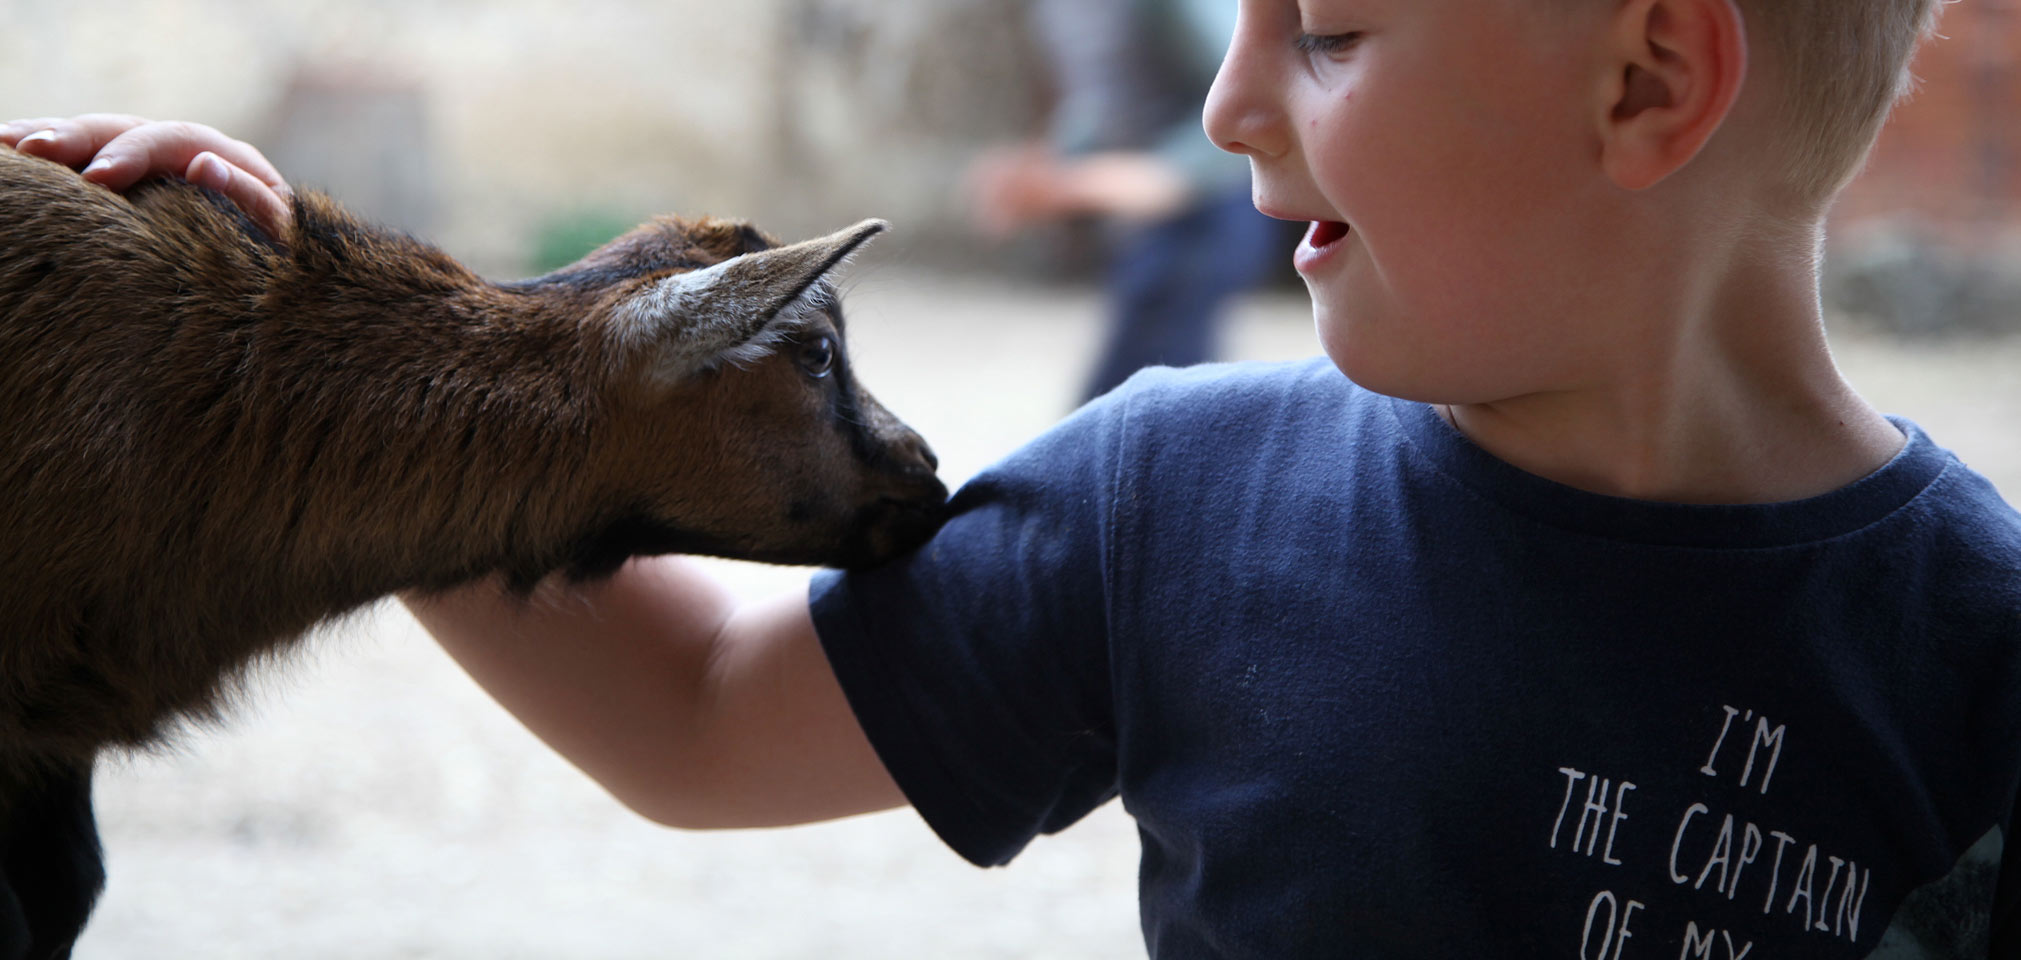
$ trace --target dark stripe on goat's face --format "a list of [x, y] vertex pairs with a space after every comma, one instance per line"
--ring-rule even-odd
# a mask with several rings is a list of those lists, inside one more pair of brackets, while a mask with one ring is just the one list
[[840, 323], [838, 318], [837, 358], [831, 376], [834, 386], [830, 409], [837, 428], [844, 433], [857, 460], [867, 466], [876, 466], [886, 459], [886, 452], [871, 435], [861, 410], [860, 396], [849, 364], [845, 345], [839, 338]]
[[846, 319], [840, 301], [829, 303], [826, 311], [834, 326], [835, 367], [831, 375], [833, 393], [830, 410], [838, 429], [843, 431], [857, 460], [866, 465], [875, 466], [885, 459], [885, 452], [870, 434], [861, 411], [860, 397], [849, 356], [846, 338]]

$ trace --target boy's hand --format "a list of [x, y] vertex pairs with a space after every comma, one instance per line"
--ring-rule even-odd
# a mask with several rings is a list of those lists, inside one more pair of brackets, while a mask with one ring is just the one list
[[285, 237], [290, 220], [289, 187], [271, 164], [255, 148], [206, 125], [183, 122], [160, 122], [123, 114], [88, 114], [70, 118], [42, 118], [10, 121], [0, 125], [0, 142], [23, 153], [78, 167], [86, 179], [118, 192], [153, 174], [178, 177], [224, 194], [272, 237]]

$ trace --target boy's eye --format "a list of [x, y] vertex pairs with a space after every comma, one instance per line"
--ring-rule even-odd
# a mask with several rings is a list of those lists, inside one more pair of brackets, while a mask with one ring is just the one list
[[1296, 41], [1296, 46], [1302, 52], [1308, 55], [1332, 55], [1346, 51], [1362, 38], [1362, 32], [1348, 32], [1339, 34], [1319, 35], [1301, 32]]

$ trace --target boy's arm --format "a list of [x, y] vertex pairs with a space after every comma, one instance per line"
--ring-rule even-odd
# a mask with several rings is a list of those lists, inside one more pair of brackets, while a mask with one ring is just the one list
[[459, 663], [530, 729], [634, 810], [658, 822], [689, 828], [774, 826], [828, 819], [898, 806], [906, 802], [856, 722], [817, 639], [804, 591], [741, 606], [692, 560], [660, 558], [633, 562], [606, 582], [566, 587], [550, 582], [523, 601], [491, 581], [432, 597], [408, 597], [408, 606]]

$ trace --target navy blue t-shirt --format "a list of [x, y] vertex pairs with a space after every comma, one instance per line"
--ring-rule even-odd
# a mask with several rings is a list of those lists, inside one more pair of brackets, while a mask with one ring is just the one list
[[995, 865], [1117, 795], [1142, 829], [1141, 922], [1155, 958], [1432, 957], [1742, 958], [1985, 957], [1997, 903], [2012, 904], [2015, 884], [1999, 882], [2021, 771], [2021, 520], [1987, 483], [1906, 421], [1907, 448], [1874, 475], [1824, 497], [1768, 506], [1684, 506], [1594, 496], [1522, 472], [1479, 450], [1425, 406], [1368, 393], [1320, 359], [1292, 365], [1206, 367], [1142, 374], [963, 487], [950, 524], [915, 556], [869, 572], [818, 575], [810, 599], [821, 639], [852, 705], [889, 771], [934, 830], [969, 861]]

